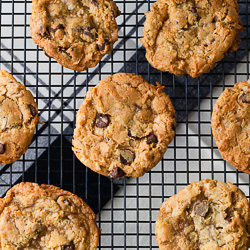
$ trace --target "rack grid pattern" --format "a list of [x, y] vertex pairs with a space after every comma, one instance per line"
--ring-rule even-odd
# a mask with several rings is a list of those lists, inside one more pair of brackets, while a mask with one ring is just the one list
[[[5, 69], [9, 71], [33, 93], [39, 106], [39, 115], [44, 125], [39, 124], [36, 130], [36, 134], [26, 154], [18, 161], [12, 164], [0, 166], [0, 193], [3, 197], [5, 192], [16, 183], [24, 181], [53, 184], [75, 193], [84, 199], [94, 210], [97, 214], [98, 225], [103, 229], [98, 249], [158, 249], [154, 233], [154, 224], [161, 204], [165, 199], [174, 194], [181, 188], [194, 181], [198, 181], [203, 178], [215, 179], [219, 181], [231, 182], [237, 185], [244, 191], [248, 198], [250, 193], [249, 176], [237, 170], [232, 166], [223, 161], [217, 148], [211, 132], [210, 122], [212, 109], [217, 98], [226, 87], [232, 87], [236, 82], [249, 79], [249, 72], [250, 4], [249, 0], [242, 0], [238, 1], [240, 8], [240, 17], [244, 26], [244, 31], [241, 35], [242, 41], [239, 50], [219, 62], [215, 69], [207, 74], [195, 79], [185, 76], [177, 77], [168, 73], [161, 72], [150, 67], [145, 57], [145, 51], [140, 42], [144, 21], [144, 12], [148, 12], [153, 1], [136, 0], [116, 1], [122, 14], [116, 19], [119, 26], [119, 38], [112, 53], [104, 57], [102, 61], [96, 67], [83, 72], [75, 72], [61, 66], [54, 60], [45, 56], [42, 50], [35, 45], [30, 35], [29, 21], [31, 12], [31, 1], [15, 0], [0, 0], [0, 41], [1, 45], [0, 54], [1, 69]], [[132, 72], [141, 75], [153, 84], [157, 82], [165, 86], [166, 93], [170, 95], [177, 112], [178, 124], [175, 137], [168, 149], [162, 161], [153, 169], [140, 178], [130, 178], [119, 180], [109, 179], [94, 173], [79, 162], [74, 155], [71, 149], [71, 143], [76, 113], [82, 102], [86, 92], [97, 84], [99, 80], [118, 72]]]

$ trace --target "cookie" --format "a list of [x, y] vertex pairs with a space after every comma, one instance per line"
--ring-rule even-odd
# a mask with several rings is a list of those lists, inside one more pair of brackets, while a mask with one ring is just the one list
[[140, 40], [146, 49], [146, 57], [152, 67], [162, 71], [168, 71], [176, 75], [188, 74], [192, 77], [197, 77], [210, 71], [216, 63], [224, 57], [237, 49], [240, 42], [239, 34], [243, 29], [239, 16], [239, 8], [236, 0], [159, 0], [152, 5], [150, 12], [145, 13], [146, 17], [143, 31], [144, 37]]
[[214, 106], [211, 121], [212, 132], [219, 150], [224, 160], [225, 160], [233, 165], [238, 169], [247, 173], [250, 174], [250, 136], [249, 138], [250, 130], [250, 79], [247, 81], [243, 81], [236, 83], [234, 87], [230, 89], [225, 89], [220, 96], [216, 102]]
[[61, 0], [32, 0], [31, 15], [30, 23], [31, 35], [35, 43], [44, 50], [45, 54], [54, 59], [63, 66], [73, 70], [82, 71], [92, 67], [96, 66], [103, 56], [110, 53], [113, 49], [113, 44], [118, 40], [118, 27], [115, 19], [120, 13], [116, 4], [111, 0]]
[[12, 188], [7, 192], [6, 197], [0, 200], [0, 237], [1, 249], [8, 249], [12, 250], [21, 249], [27, 249], [32, 250], [39, 249], [62, 250], [94, 250], [97, 248], [100, 231], [96, 224], [96, 216], [89, 206], [81, 199], [72, 193], [51, 185], [40, 185], [33, 183], [20, 183]]
[[26, 151], [28, 147], [32, 140], [36, 126], [39, 121], [37, 105], [30, 91], [26, 90], [25, 86], [21, 83], [17, 82], [15, 78], [5, 70], [1, 70], [0, 73], [0, 164], [7, 164], [12, 163], [19, 159]]
[[119, 73], [108, 77], [100, 82], [96, 87], [89, 90], [77, 114], [76, 121], [76, 127], [74, 131], [73, 150], [79, 160], [88, 167], [96, 172], [106, 176], [120, 178], [120, 177], [129, 176], [139, 177], [154, 167], [162, 158], [175, 133], [176, 119], [174, 108], [169, 98], [162, 90], [163, 87], [159, 85], [154, 86], [138, 75], [126, 73]]
[[199, 182], [195, 182], [182, 189], [175, 195], [166, 200], [161, 206], [155, 226], [156, 237], [160, 250], [170, 250], [174, 249], [189, 250], [219, 250], [217, 249], [226, 250], [247, 250], [249, 245], [249, 203], [243, 192], [237, 187], [230, 183], [218, 182], [214, 180], [202, 180]]

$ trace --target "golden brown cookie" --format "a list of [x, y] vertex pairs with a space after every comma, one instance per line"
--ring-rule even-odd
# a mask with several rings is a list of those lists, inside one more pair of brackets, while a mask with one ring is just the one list
[[7, 249], [11, 250], [24, 249], [35, 250], [39, 249], [62, 250], [94, 250], [97, 248], [100, 231], [96, 224], [96, 216], [89, 206], [81, 199], [72, 193], [51, 185], [40, 185], [33, 183], [20, 183], [12, 188], [7, 192], [6, 197], [0, 200], [0, 239], [1, 249]]
[[76, 127], [74, 131], [73, 150], [76, 155], [81, 162], [94, 171], [107, 176], [120, 178], [126, 176], [132, 176], [136, 177], [141, 176], [146, 172], [153, 168], [162, 158], [175, 133], [176, 119], [174, 108], [169, 98], [162, 90], [162, 86], [149, 84], [146, 80], [141, 77], [134, 74], [124, 73], [118, 73], [100, 81], [96, 87], [89, 90], [77, 114], [76, 123]]
[[146, 57], [152, 67], [178, 75], [188, 74], [192, 77], [197, 77], [211, 70], [216, 63], [224, 57], [237, 49], [240, 42], [239, 33], [243, 28], [239, 16], [239, 8], [236, 0], [159, 0], [152, 5], [150, 12], [146, 13], [146, 20], [143, 31], [144, 37], [140, 40], [146, 49]]
[[0, 73], [0, 164], [8, 164], [13, 162], [17, 160], [25, 153], [27, 149], [32, 140], [36, 126], [39, 121], [37, 105], [30, 91], [26, 90], [25, 86], [21, 83], [17, 82], [15, 78], [5, 70], [1, 70]]
[[234, 87], [230, 89], [225, 89], [216, 102], [213, 109], [212, 117], [211, 122], [212, 132], [219, 150], [224, 160], [228, 161], [238, 169], [247, 173], [250, 174], [250, 79], [247, 81], [243, 81], [236, 83]]
[[175, 195], [166, 200], [161, 206], [155, 226], [155, 231], [157, 240], [160, 250], [219, 250], [247, 250], [249, 245], [249, 203], [243, 192], [237, 187], [231, 183], [218, 182], [214, 180], [202, 180], [199, 182], [195, 182], [182, 189]]
[[31, 30], [31, 35], [35, 43], [44, 50], [45, 54], [53, 58], [59, 63], [65, 67], [75, 70], [82, 71], [95, 66], [101, 59], [105, 55], [110, 53], [113, 49], [113, 44], [118, 40], [118, 27], [115, 19], [120, 13], [116, 4], [111, 0], [56, 0], [33, 0], [32, 3], [30, 26]]

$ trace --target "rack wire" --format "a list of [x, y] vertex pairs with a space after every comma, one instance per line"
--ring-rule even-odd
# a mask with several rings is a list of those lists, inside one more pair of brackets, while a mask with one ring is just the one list
[[[94, 68], [84, 72], [75, 72], [62, 67], [53, 59], [46, 57], [41, 50], [34, 43], [30, 35], [29, 25], [31, 1], [15, 0], [0, 0], [0, 39], [1, 47], [0, 52], [1, 68], [9, 71], [33, 93], [38, 103], [40, 116], [45, 125], [38, 125], [34, 138], [26, 154], [18, 162], [0, 167], [0, 193], [3, 197], [5, 192], [16, 183], [23, 181], [54, 184], [81, 196], [97, 213], [98, 226], [102, 228], [98, 249], [158, 249], [154, 233], [154, 224], [161, 204], [165, 199], [174, 194], [181, 188], [194, 181], [198, 181], [202, 178], [209, 178], [233, 183], [239, 186], [249, 198], [249, 175], [242, 173], [222, 160], [217, 148], [211, 132], [210, 122], [212, 109], [217, 98], [226, 87], [232, 87], [235, 82], [249, 79], [249, 30], [250, 24], [249, 11], [250, 5], [248, 0], [239, 0], [240, 16], [244, 26], [244, 31], [241, 35], [242, 42], [238, 51], [219, 62], [216, 68], [210, 72], [196, 79], [185, 76], [178, 77], [158, 71], [150, 67], [145, 57], [145, 51], [139, 40], [142, 35], [143, 24], [145, 20], [144, 13], [149, 10], [154, 1], [132, 0], [116, 1], [122, 13], [117, 19], [119, 27], [119, 39], [112, 53], [108, 55]], [[178, 121], [176, 135], [162, 161], [153, 169], [142, 177], [119, 180], [110, 179], [99, 175], [84, 167], [76, 158], [71, 149], [71, 143], [76, 113], [87, 91], [99, 82], [97, 81], [117, 72], [133, 72], [141, 75], [153, 84], [157, 81], [165, 86], [165, 90], [170, 96], [177, 111]]]

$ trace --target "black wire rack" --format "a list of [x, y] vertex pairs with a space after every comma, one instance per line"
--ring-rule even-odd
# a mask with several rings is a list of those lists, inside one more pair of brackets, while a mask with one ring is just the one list
[[[76, 72], [62, 67], [53, 59], [46, 57], [42, 51], [34, 43], [30, 35], [29, 21], [31, 12], [31, 1], [15, 0], [0, 0], [0, 39], [1, 47], [0, 51], [1, 69], [5, 69], [12, 73], [18, 81], [23, 82], [36, 98], [38, 103], [40, 119], [46, 124], [37, 127], [33, 141], [25, 155], [18, 161], [9, 165], [1, 165], [0, 170], [0, 193], [3, 197], [7, 190], [15, 184], [22, 181], [53, 184], [76, 194], [83, 198], [93, 209], [97, 214], [97, 222], [102, 231], [98, 249], [158, 249], [154, 233], [154, 224], [161, 204], [165, 199], [174, 194], [181, 188], [194, 181], [198, 181], [203, 178], [215, 179], [219, 181], [231, 182], [239, 186], [249, 198], [249, 175], [242, 173], [222, 160], [212, 135], [210, 124], [211, 114], [215, 101], [226, 87], [232, 87], [236, 82], [249, 79], [249, 63], [250, 5], [248, 0], [238, 1], [240, 8], [240, 17], [244, 26], [244, 31], [241, 35], [242, 42], [238, 51], [220, 61], [212, 71], [198, 78], [194, 79], [187, 76], [176, 76], [158, 71], [150, 67], [145, 57], [145, 51], [139, 40], [142, 35], [143, 24], [145, 20], [143, 13], [148, 11], [153, 1], [132, 0], [116, 1], [122, 14], [117, 19], [119, 27], [119, 38], [112, 53], [104, 58], [96, 67], [83, 72]], [[153, 169], [140, 178], [129, 178], [120, 180], [110, 179], [99, 175], [86, 168], [76, 158], [71, 149], [71, 143], [76, 113], [88, 89], [94, 87], [99, 80], [118, 72], [132, 72], [141, 75], [152, 83], [159, 82], [165, 86], [165, 92], [169, 94], [176, 109], [178, 120], [176, 135], [169, 147], [162, 161]]]

